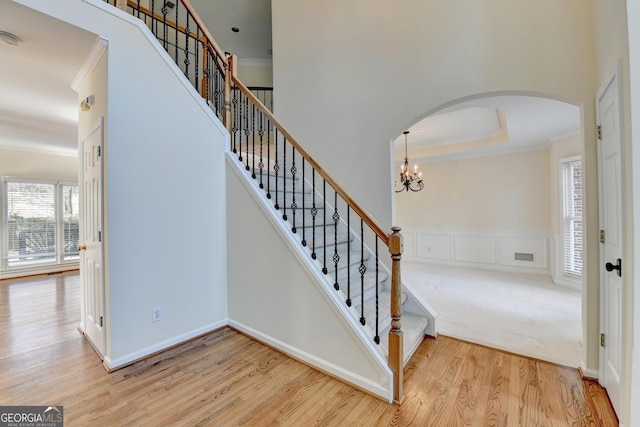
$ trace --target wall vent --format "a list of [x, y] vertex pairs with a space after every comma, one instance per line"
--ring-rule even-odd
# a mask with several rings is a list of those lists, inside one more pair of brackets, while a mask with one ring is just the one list
[[522, 261], [526, 261], [533, 262], [534, 260], [534, 254], [526, 253], [515, 253], [515, 260]]

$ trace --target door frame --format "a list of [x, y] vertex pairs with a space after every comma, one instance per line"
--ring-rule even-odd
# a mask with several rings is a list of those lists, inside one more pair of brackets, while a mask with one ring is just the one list
[[[596, 118], [596, 124], [600, 125], [600, 110], [599, 101], [607, 90], [613, 85], [617, 96], [618, 120], [618, 130], [620, 138], [620, 181], [622, 201], [620, 209], [620, 225], [624, 228], [624, 183], [625, 169], [623, 160], [624, 156], [624, 146], [622, 142], [624, 128], [623, 121], [623, 98], [622, 85], [620, 80], [622, 67], [621, 60], [617, 60], [614, 68], [600, 86], [595, 98]], [[605, 302], [605, 275], [614, 273], [606, 271], [605, 266], [606, 262], [603, 243], [599, 243], [599, 324], [599, 334], [605, 334], [604, 326], [606, 321], [607, 309]], [[625, 356], [623, 343], [624, 337], [624, 304], [621, 304], [620, 345], [619, 351], [621, 359], [620, 367], [619, 406], [619, 410], [624, 411], [625, 393], [624, 379], [626, 375], [624, 360]], [[602, 149], [600, 139], [597, 139], [598, 190], [599, 230], [604, 230], [603, 215], [604, 208], [602, 166]], [[624, 252], [625, 244], [625, 233], [623, 228], [621, 232], [621, 256], [623, 261], [622, 265], [621, 292], [624, 298], [625, 280], [625, 265], [626, 257]], [[598, 381], [604, 388], [605, 360], [605, 347], [601, 345], [599, 349], [599, 370]]]

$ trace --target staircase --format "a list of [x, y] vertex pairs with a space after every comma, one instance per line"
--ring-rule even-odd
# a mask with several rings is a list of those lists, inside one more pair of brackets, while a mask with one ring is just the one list
[[[183, 73], [226, 127], [231, 138], [232, 165], [248, 187], [277, 213], [290, 232], [283, 227], [278, 228], [282, 238], [296, 246], [307, 257], [301, 262], [318, 273], [313, 275], [331, 298], [334, 307], [338, 304], [342, 319], [358, 332], [357, 342], [379, 361], [385, 370], [385, 378], [391, 378], [393, 402], [402, 401], [403, 368], [426, 334], [436, 335], [435, 312], [408, 288], [402, 286], [400, 278], [400, 261], [402, 250], [402, 238], [398, 227], [390, 234], [380, 227], [321, 167], [276, 119], [270, 111], [237, 77], [234, 57], [221, 51], [188, 1], [181, 0], [169, 8], [169, 2], [151, 2], [150, 9], [143, 6], [141, 0], [104, 0], [145, 22]], [[267, 215], [274, 221], [275, 215]]]
[[[296, 173], [293, 177], [274, 173], [275, 162], [271, 162], [268, 169], [253, 173], [254, 167], [265, 160], [249, 154], [237, 153], [238, 166], [246, 171], [246, 178], [255, 180], [265, 197], [269, 198], [292, 230], [296, 243], [304, 247], [311, 263], [324, 274], [324, 285], [339, 293], [350, 314], [375, 344], [376, 350], [386, 359], [388, 355], [388, 338], [391, 327], [391, 271], [379, 261], [381, 256], [367, 246], [367, 236], [350, 224], [335, 208], [335, 192], [333, 205], [313, 184]], [[406, 364], [428, 331], [429, 323], [428, 315], [414, 296], [405, 289], [401, 292], [403, 343], [403, 364]]]

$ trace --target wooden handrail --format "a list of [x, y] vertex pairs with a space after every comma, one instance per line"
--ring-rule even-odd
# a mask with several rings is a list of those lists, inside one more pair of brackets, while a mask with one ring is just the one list
[[[202, 32], [201, 36], [191, 31], [189, 31], [188, 35], [193, 38], [203, 43], [209, 49], [213, 50], [217, 59], [219, 60], [218, 66], [223, 70], [226, 66], [225, 56], [222, 50], [217, 44], [214, 39], [193, 7], [187, 0], [179, 0], [192, 16], [194, 20]], [[128, 7], [131, 7], [135, 11], [139, 11], [148, 16], [162, 22], [172, 28], [186, 35], [187, 33], [186, 28], [179, 25], [173, 21], [164, 19], [164, 16], [154, 12], [142, 6], [140, 6], [137, 0], [118, 0], [122, 5], [126, 1]]]
[[[132, 8], [135, 12], [139, 10], [142, 14], [155, 19], [184, 34], [186, 34], [186, 28], [181, 26], [170, 20], [165, 20], [163, 15], [154, 12], [142, 6], [139, 6], [137, 0], [127, 0], [127, 6]], [[202, 42], [205, 44], [208, 40], [206, 35], [198, 36], [190, 30], [189, 36]], [[125, 0], [117, 0], [123, 2]]]
[[389, 236], [379, 224], [345, 192], [340, 185], [331, 177], [326, 172], [287, 130], [280, 123], [263, 103], [241, 82], [234, 76], [232, 76], [232, 81], [235, 86], [241, 90], [244, 94], [266, 117], [270, 121], [271, 121], [280, 132], [296, 149], [304, 158], [325, 180], [352, 209], [373, 231], [383, 242], [387, 246], [389, 246]]
[[217, 55], [222, 61], [226, 63], [225, 53], [218, 45], [213, 37], [208, 30], [204, 22], [188, 0], [179, 0], [191, 14], [205, 36], [207, 37], [209, 45], [213, 48]]

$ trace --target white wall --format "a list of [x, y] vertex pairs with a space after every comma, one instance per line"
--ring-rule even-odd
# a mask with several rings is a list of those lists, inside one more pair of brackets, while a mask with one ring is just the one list
[[[274, 84], [278, 101], [277, 115], [332, 174], [386, 226], [391, 226], [390, 141], [410, 124], [442, 105], [461, 98], [484, 93], [510, 90], [547, 94], [580, 104], [586, 102], [593, 106], [591, 95], [593, 88], [592, 51], [590, 41], [591, 10], [584, 2], [576, 0], [560, 3], [549, 0], [540, 2], [487, 0], [470, 4], [461, 0], [442, 2], [416, 0], [400, 3], [358, 0], [298, 2], [294, 0], [274, 0], [272, 4], [274, 56]], [[359, 174], [353, 174], [353, 159], [358, 161]]]
[[272, 66], [268, 65], [261, 65], [243, 64], [242, 60], [240, 60], [237, 68], [238, 77], [245, 86], [250, 86], [273, 87], [273, 73]]
[[593, 3], [577, 0], [508, 1], [486, 0], [476, 2], [421, 0], [390, 2], [379, 0], [272, 0], [274, 84], [277, 116], [338, 182], [384, 226], [392, 225], [392, 201], [391, 140], [416, 121], [450, 103], [482, 94], [501, 92], [522, 93], [553, 97], [582, 107], [585, 172], [585, 218], [587, 257], [585, 261], [586, 369], [597, 370], [599, 346], [598, 305], [598, 223], [594, 96], [596, 92]]
[[[54, 2], [20, 0], [19, 2], [109, 39], [105, 157], [105, 254], [108, 296], [107, 327], [110, 332], [105, 364], [113, 368], [226, 324], [227, 312], [226, 276], [226, 222], [224, 161], [225, 131], [174, 64], [166, 62], [158, 52], [162, 50], [146, 28], [128, 15], [98, 0], [62, 0]], [[163, 321], [151, 323], [151, 309], [157, 306], [163, 306]]]
[[425, 186], [419, 193], [407, 192], [396, 193], [396, 224], [402, 227], [419, 228], [449, 228], [467, 230], [550, 231], [549, 149], [451, 161], [417, 164], [422, 173]]
[[[271, 205], [265, 209], [275, 217], [275, 221], [264, 214], [261, 206], [269, 203], [263, 198], [257, 201], [238, 175], [238, 165], [228, 164], [227, 169], [228, 190], [227, 194], [228, 242], [229, 317], [231, 325], [324, 371], [343, 379], [385, 399], [389, 399], [391, 395], [391, 374], [384, 360], [376, 360], [357, 337], [356, 332], [344, 319], [337, 307], [313, 273], [305, 268], [307, 264], [297, 261], [296, 254], [302, 247], [290, 247], [281, 233], [289, 231], [289, 226], [280, 225], [282, 221]], [[230, 157], [229, 162], [238, 162]]]

